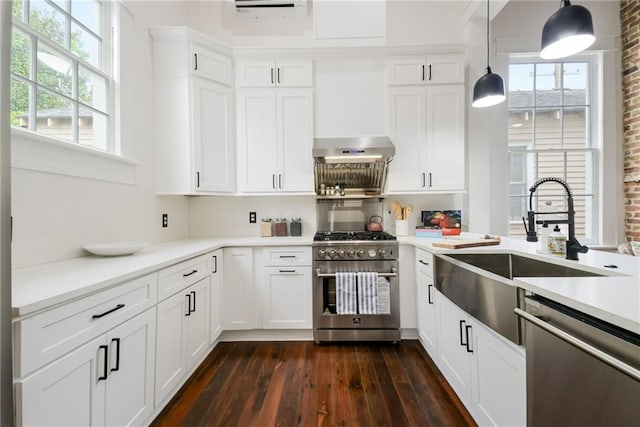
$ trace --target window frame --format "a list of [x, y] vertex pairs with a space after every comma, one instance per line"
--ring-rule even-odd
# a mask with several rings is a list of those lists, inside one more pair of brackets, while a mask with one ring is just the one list
[[[586, 201], [591, 196], [591, 206], [596, 207], [588, 212], [585, 206], [585, 215], [591, 216], [590, 220], [585, 220], [585, 231], [586, 237], [581, 237], [581, 242], [589, 244], [599, 244], [602, 237], [602, 227], [601, 220], [603, 207], [601, 194], [603, 178], [603, 170], [601, 166], [603, 164], [604, 146], [602, 135], [603, 123], [603, 115], [602, 90], [603, 86], [601, 69], [603, 61], [602, 55], [592, 52], [585, 52], [571, 57], [559, 60], [544, 60], [534, 54], [509, 54], [508, 68], [513, 64], [534, 64], [587, 63], [589, 76], [587, 86], [589, 100], [588, 104], [589, 108], [587, 131], [586, 139], [591, 143], [583, 149], [568, 148], [550, 149], [538, 149], [530, 145], [523, 149], [524, 143], [510, 145], [509, 132], [507, 130], [507, 143], [508, 157], [513, 150], [523, 152], [525, 156], [533, 155], [537, 158], [539, 153], [564, 153], [565, 160], [567, 153], [578, 152], [591, 153], [591, 171], [585, 172], [591, 178], [589, 182], [591, 189], [591, 193], [574, 193], [574, 197], [584, 197]], [[529, 195], [528, 190], [524, 196], [512, 196], [510, 192], [510, 173], [508, 173], [509, 178], [506, 183], [508, 203], [507, 224], [509, 229], [512, 225], [521, 224], [522, 220], [512, 220], [511, 209], [511, 198], [516, 197], [523, 197], [527, 200]], [[533, 179], [535, 170], [527, 170], [527, 179]], [[563, 192], [559, 187], [558, 196], [564, 196]], [[558, 107], [564, 110], [567, 106], [563, 104]], [[511, 111], [507, 105], [507, 115]], [[565, 164], [564, 168], [565, 174], [568, 168]], [[525, 163], [530, 161], [525, 159]]]

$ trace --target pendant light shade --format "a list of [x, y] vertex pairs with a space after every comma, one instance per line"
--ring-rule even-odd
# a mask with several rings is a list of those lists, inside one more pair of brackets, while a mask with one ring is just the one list
[[489, 0], [487, 0], [487, 30], [486, 34], [487, 42], [487, 63], [486, 74], [479, 79], [474, 86], [472, 106], [478, 108], [482, 108], [492, 106], [504, 101], [506, 97], [505, 94], [504, 82], [500, 75], [492, 73], [489, 63], [489, 20]]
[[541, 45], [542, 49], [540, 53], [541, 58], [546, 59], [554, 59], [563, 58], [580, 52], [592, 45], [595, 40], [592, 18], [590, 13], [585, 7], [577, 5], [571, 5], [569, 0], [563, 0], [563, 6], [558, 10], [548, 19], [543, 28]]

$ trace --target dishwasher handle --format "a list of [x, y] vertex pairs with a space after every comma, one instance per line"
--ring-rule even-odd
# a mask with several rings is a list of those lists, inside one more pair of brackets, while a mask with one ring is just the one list
[[604, 363], [614, 368], [637, 381], [640, 381], [640, 371], [624, 362], [619, 360], [591, 345], [577, 338], [557, 327], [552, 325], [537, 317], [529, 313], [518, 308], [515, 308], [514, 311], [516, 315], [528, 321], [569, 344], [589, 354]]

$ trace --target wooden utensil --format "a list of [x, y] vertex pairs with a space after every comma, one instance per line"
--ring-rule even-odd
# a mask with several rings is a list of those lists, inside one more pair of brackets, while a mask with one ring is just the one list
[[394, 216], [395, 219], [402, 219], [402, 208], [399, 202], [395, 201], [393, 202], [392, 202], [390, 206], [390, 210]]
[[405, 215], [404, 219], [408, 219], [411, 214], [413, 210], [413, 207], [410, 205], [409, 205], [405, 207]]

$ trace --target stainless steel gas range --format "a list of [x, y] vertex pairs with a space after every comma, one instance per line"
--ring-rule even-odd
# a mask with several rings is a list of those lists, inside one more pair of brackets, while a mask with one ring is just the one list
[[398, 242], [394, 236], [384, 232], [317, 232], [314, 238], [313, 247], [313, 316], [314, 338], [315, 342], [332, 341], [400, 341], [399, 289], [398, 272]]

